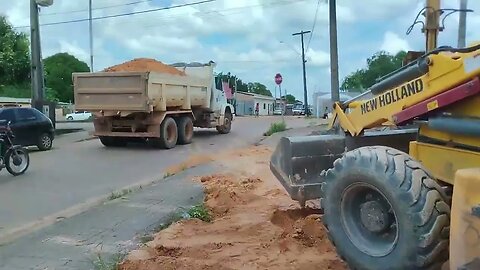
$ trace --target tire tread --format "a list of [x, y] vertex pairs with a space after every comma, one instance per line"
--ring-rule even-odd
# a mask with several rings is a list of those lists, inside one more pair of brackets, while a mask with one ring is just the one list
[[[349, 152], [334, 162], [333, 167], [327, 171], [323, 186], [324, 194], [329, 194], [329, 185], [339, 177], [344, 169], [351, 168], [347, 165], [353, 156], [360, 165], [364, 160], [373, 164], [372, 169], [388, 174], [388, 185], [402, 195], [410, 205], [409, 212], [416, 227], [415, 231], [419, 240], [417, 244], [415, 258], [405, 258], [404, 269], [430, 269], [433, 265], [445, 262], [448, 258], [448, 248], [449, 242], [448, 235], [450, 224], [450, 209], [447, 203], [449, 199], [443, 186], [432, 178], [428, 171], [423, 168], [422, 164], [414, 160], [407, 154], [393, 148], [381, 146], [370, 146], [356, 149]], [[340, 256], [344, 257], [352, 269], [358, 267], [351, 264], [348, 254], [342, 254], [341, 250], [337, 248]], [[330, 217], [326, 214], [323, 219], [326, 226], [330, 226]], [[328, 231], [329, 238], [334, 243], [335, 236]]]

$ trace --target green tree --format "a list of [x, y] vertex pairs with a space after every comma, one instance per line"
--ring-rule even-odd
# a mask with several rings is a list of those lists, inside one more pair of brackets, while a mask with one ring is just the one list
[[229, 72], [224, 74], [222, 71], [221, 73], [217, 74], [217, 78], [221, 79], [220, 80], [219, 82], [217, 79], [217, 87], [221, 87], [222, 86], [218, 83], [221, 82], [229, 82], [229, 86], [235, 91], [248, 92], [264, 95], [268, 96], [272, 96], [272, 94], [270, 90], [268, 90], [266, 86], [258, 82], [252, 82], [246, 83], [239, 78], [235, 75], [233, 75]]
[[272, 94], [271, 91], [267, 89], [268, 88], [264, 85], [258, 82], [253, 82], [255, 83], [249, 83], [249, 88], [250, 92], [261, 95], [270, 96], [271, 98]]
[[23, 84], [29, 80], [30, 68], [30, 63], [29, 42], [27, 36], [23, 33], [18, 33], [14, 31], [12, 25], [10, 25], [4, 16], [0, 16], [0, 86], [20, 84]]
[[289, 104], [293, 104], [296, 103], [296, 97], [290, 94], [287, 94], [285, 98], [286, 98], [286, 102]]
[[370, 87], [375, 84], [378, 79], [402, 67], [402, 62], [406, 55], [406, 51], [401, 51], [394, 55], [389, 54], [383, 51], [381, 51], [376, 53], [371, 57], [367, 59], [367, 67], [363, 69], [359, 69], [356, 71], [345, 77], [341, 85], [341, 89], [347, 91], [351, 90], [364, 92]]
[[59, 53], [49, 57], [44, 60], [46, 87], [51, 88], [53, 93], [49, 93], [49, 98], [53, 98], [65, 102], [73, 102], [74, 100], [72, 73], [77, 72], [89, 72], [90, 70], [86, 63], [67, 53]]
[[225, 74], [221, 73], [220, 72], [217, 76], [221, 81], [225, 82], [229, 82], [229, 85], [233, 92], [238, 91], [244, 92], [248, 92], [248, 87], [247, 83], [245, 83], [235, 75], [233, 75], [229, 72]]

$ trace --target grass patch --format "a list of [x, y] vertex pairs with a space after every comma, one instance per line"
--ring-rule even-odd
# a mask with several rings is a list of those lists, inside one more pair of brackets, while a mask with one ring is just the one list
[[212, 217], [209, 210], [208, 210], [204, 204], [200, 204], [191, 208], [187, 211], [187, 213], [190, 217], [191, 218], [196, 218], [201, 220], [205, 222], [210, 222], [212, 221]]
[[127, 254], [123, 254], [119, 253], [108, 257], [109, 258], [105, 258], [100, 254], [98, 254], [96, 259], [93, 262], [93, 266], [95, 270], [114, 270], [118, 269], [118, 265], [122, 262], [126, 255]]
[[174, 173], [170, 172], [167, 171], [164, 175], [163, 178], [165, 179], [174, 175], [176, 175]]
[[143, 235], [145, 236], [141, 236], [139, 239], [142, 244], [145, 244], [153, 240], [154, 240], [154, 236], [152, 235]]
[[285, 131], [287, 128], [286, 123], [284, 121], [280, 122], [272, 123], [268, 131], [263, 134], [266, 136], [270, 136], [275, 133]]
[[170, 214], [167, 218], [165, 222], [159, 224], [153, 228], [152, 234], [146, 234], [140, 237], [139, 236], [139, 240], [143, 245], [153, 240], [154, 238], [153, 234], [154, 234], [166, 229], [176, 222], [186, 219], [196, 218], [201, 220], [205, 222], [212, 222], [213, 218], [210, 212], [203, 203], [199, 205], [194, 206], [185, 211], [182, 211]]
[[161, 231], [167, 228], [174, 223], [178, 221], [183, 219], [183, 216], [179, 213], [173, 213], [169, 215], [165, 222], [160, 224], [154, 228], [154, 232], [156, 233]]
[[119, 192], [112, 192], [108, 198], [108, 200], [113, 200], [123, 197], [128, 194], [132, 192], [132, 190], [130, 189], [125, 189]]

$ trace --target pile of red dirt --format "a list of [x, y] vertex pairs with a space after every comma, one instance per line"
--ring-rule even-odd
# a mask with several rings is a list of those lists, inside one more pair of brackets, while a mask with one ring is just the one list
[[310, 208], [302, 209], [287, 196], [269, 171], [267, 162], [272, 150], [261, 147], [254, 147], [226, 155], [230, 158], [216, 156], [216, 160], [225, 168], [218, 173], [201, 177], [196, 180], [204, 186], [206, 195], [204, 203], [213, 216], [213, 222], [206, 222], [196, 219], [185, 220], [177, 223], [155, 235], [154, 240], [148, 243], [145, 248], [132, 252], [124, 262], [119, 265], [120, 270], [188, 269], [193, 270], [273, 269], [278, 270], [300, 269], [305, 270], [344, 270], [348, 268], [337, 255], [326, 234], [326, 230], [321, 221], [322, 213], [318, 209]]
[[124, 71], [129, 72], [148, 72], [150, 71], [162, 73], [167, 73], [175, 75], [185, 76], [186, 74], [182, 71], [179, 70], [174, 67], [164, 64], [161, 62], [154, 59], [146, 58], [137, 58], [118, 65], [116, 65], [105, 69], [104, 72], [120, 72]]

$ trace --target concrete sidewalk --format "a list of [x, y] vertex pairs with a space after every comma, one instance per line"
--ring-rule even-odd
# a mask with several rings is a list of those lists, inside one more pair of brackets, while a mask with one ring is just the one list
[[99, 253], [104, 260], [121, 253], [125, 253], [137, 247], [144, 235], [150, 233], [160, 225], [166, 223], [173, 214], [199, 204], [203, 201], [203, 189], [201, 185], [191, 182], [194, 176], [210, 174], [219, 169], [212, 163], [187, 170], [147, 187], [96, 207], [82, 214], [61, 221], [44, 229], [18, 239], [14, 242], [0, 247], [0, 269], [10, 270], [35, 269], [94, 269], [94, 263]]

